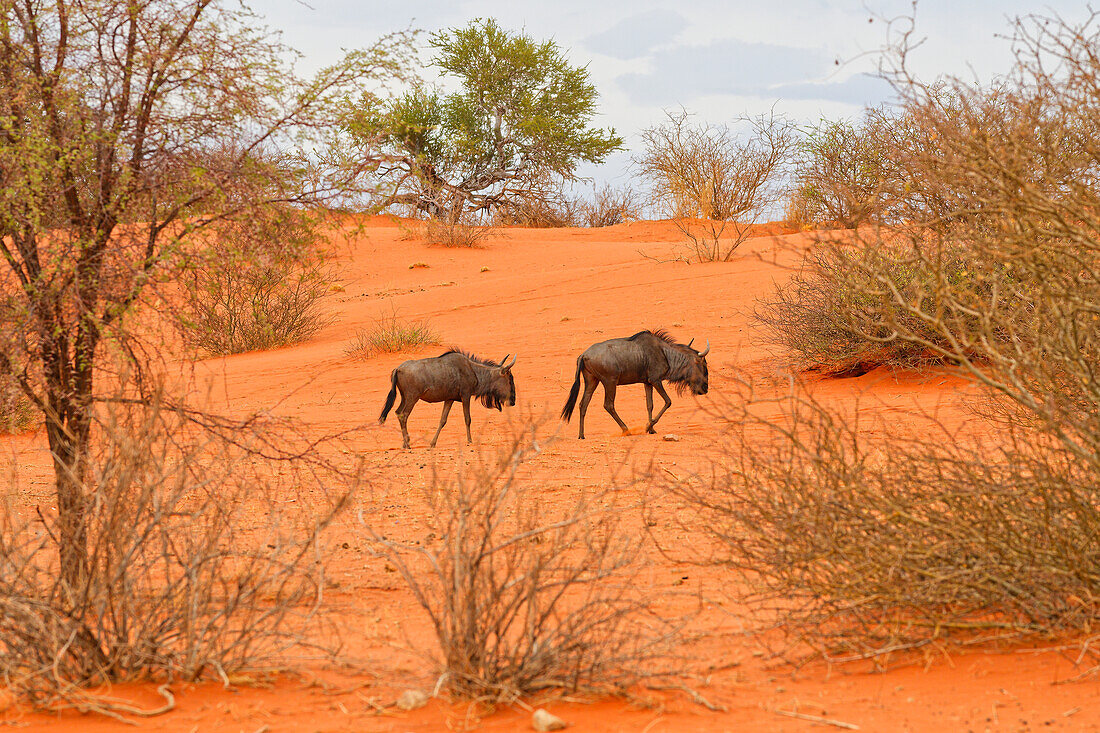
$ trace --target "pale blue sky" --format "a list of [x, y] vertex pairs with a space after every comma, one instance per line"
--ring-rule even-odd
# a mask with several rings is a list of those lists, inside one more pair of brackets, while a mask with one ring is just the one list
[[[410, 27], [431, 31], [463, 24], [476, 17], [495, 17], [506, 29], [521, 30], [538, 39], [554, 38], [576, 64], [586, 64], [601, 95], [599, 125], [616, 127], [630, 147], [638, 131], [663, 119], [663, 110], [684, 108], [713, 123], [772, 108], [809, 123], [821, 117], [853, 117], [863, 105], [881, 102], [890, 94], [886, 84], [865, 74], [876, 70], [879, 50], [887, 40], [887, 19], [911, 12], [910, 0], [685, 0], [675, 3], [640, 0], [347, 0], [248, 0], [250, 6], [283, 34], [285, 42], [303, 52], [305, 69], [318, 68], [339, 58], [342, 49], [367, 45], [384, 33]], [[1072, 21], [1086, 18], [1088, 5], [1084, 1], [1026, 2], [1018, 0], [921, 0], [917, 7], [917, 35], [928, 39], [911, 57], [911, 68], [927, 80], [943, 73], [984, 78], [1007, 71], [1012, 61], [1008, 42], [999, 37], [1010, 32], [1010, 18], [1027, 13], [1059, 14]], [[625, 175], [629, 154], [619, 154], [599, 171], [584, 171], [600, 179], [621, 180]]]

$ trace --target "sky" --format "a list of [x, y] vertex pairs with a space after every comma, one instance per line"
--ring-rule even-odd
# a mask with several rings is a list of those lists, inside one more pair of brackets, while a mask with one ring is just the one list
[[[638, 131], [663, 121], [666, 111], [686, 110], [704, 122], [719, 124], [772, 109], [806, 123], [828, 118], [856, 118], [863, 106], [888, 101], [891, 88], [875, 75], [884, 45], [904, 24], [900, 17], [914, 15], [912, 0], [681, 0], [675, 3], [642, 0], [248, 0], [249, 6], [283, 35], [283, 41], [303, 54], [301, 69], [308, 72], [339, 60], [342, 50], [368, 46], [385, 33], [414, 27], [427, 32], [463, 25], [478, 17], [493, 17], [506, 29], [524, 32], [538, 40], [554, 39], [574, 64], [586, 66], [601, 96], [595, 125], [616, 128], [629, 148], [638, 146]], [[945, 74], [986, 80], [1011, 68], [1011, 18], [1031, 13], [1056, 14], [1070, 21], [1084, 20], [1089, 12], [1084, 1], [956, 0], [921, 0], [916, 4], [914, 37], [926, 39], [910, 56], [910, 67], [923, 81]], [[582, 168], [583, 175], [618, 185], [630, 178], [630, 151], [615, 154], [599, 168]]]

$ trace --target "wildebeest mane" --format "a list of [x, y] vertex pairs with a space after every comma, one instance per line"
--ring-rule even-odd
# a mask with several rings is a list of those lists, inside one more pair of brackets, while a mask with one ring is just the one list
[[[475, 393], [475, 396], [486, 408], [491, 409], [501, 410], [508, 396], [502, 396], [490, 390], [482, 393]], [[500, 368], [503, 362], [496, 362], [489, 359], [483, 358], [459, 348], [452, 348], [440, 356], [446, 356], [450, 354], [458, 354], [464, 356], [472, 362], [478, 365], [489, 368]]]
[[666, 329], [653, 329], [639, 332], [628, 338], [633, 341], [647, 334], [654, 336], [662, 343], [662, 350], [668, 364], [668, 372], [664, 379], [672, 384], [679, 394], [683, 394], [691, 387], [688, 381], [690, 374], [690, 369], [694, 362], [693, 358], [698, 352], [688, 345], [676, 342]]
[[450, 348], [449, 350], [440, 355], [440, 357], [446, 356], [450, 354], [458, 354], [464, 356], [473, 362], [483, 366], [499, 368], [502, 364], [488, 359], [483, 358], [459, 348]]

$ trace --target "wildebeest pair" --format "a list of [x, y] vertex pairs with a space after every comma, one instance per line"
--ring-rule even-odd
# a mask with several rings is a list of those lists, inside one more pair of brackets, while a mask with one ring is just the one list
[[[697, 395], [707, 394], [709, 383], [706, 357], [710, 350], [709, 342], [701, 353], [688, 344], [677, 344], [665, 330], [646, 330], [625, 338], [612, 339], [592, 345], [578, 357], [575, 379], [561, 417], [568, 422], [577, 402], [582, 376], [586, 387], [580, 401], [579, 438], [584, 439], [584, 420], [589, 403], [597, 386], [604, 386], [604, 407], [625, 433], [629, 430], [615, 410], [615, 398], [617, 385], [644, 384], [648, 412], [647, 433], [655, 433], [654, 426], [672, 403], [662, 383], [667, 381], [675, 385], [680, 393], [688, 390]], [[494, 362], [457, 350], [451, 350], [438, 357], [403, 362], [391, 375], [391, 388], [379, 420], [383, 424], [400, 389], [402, 399], [396, 411], [401, 426], [404, 448], [410, 448], [407, 420], [416, 401], [444, 402], [440, 423], [430, 445], [434, 448], [454, 402], [462, 401], [468, 442], [472, 441], [470, 430], [470, 399], [479, 398], [486, 407], [500, 409], [504, 403], [515, 405], [516, 393], [511, 368], [517, 360]], [[665, 404], [654, 418], [653, 412], [653, 390], [663, 398]]]

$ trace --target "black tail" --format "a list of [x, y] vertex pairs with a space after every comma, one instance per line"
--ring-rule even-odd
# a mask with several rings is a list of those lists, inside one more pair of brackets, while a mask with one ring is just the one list
[[584, 359], [583, 355], [578, 358], [575, 379], [570, 391], [567, 402], [562, 411], [561, 417], [564, 421], [568, 422], [571, 418], [577, 399], [579, 393], [581, 373]]
[[391, 389], [388, 395], [382, 412], [379, 418], [379, 423], [383, 425], [395, 401], [397, 390], [397, 376], [398, 372], [395, 368], [391, 376]]

